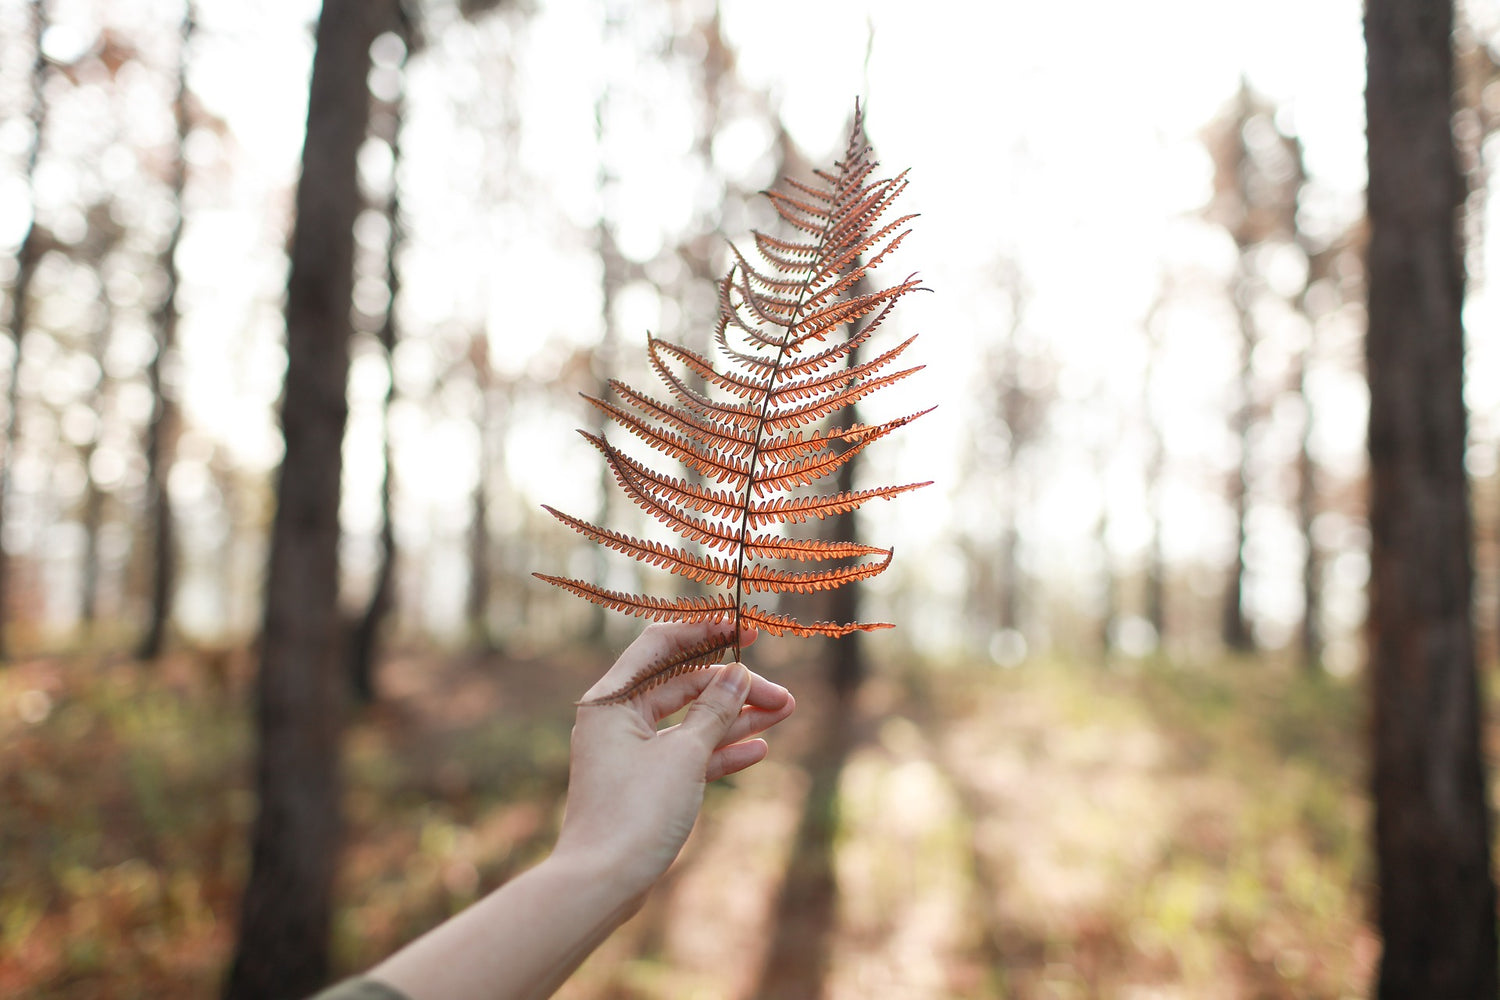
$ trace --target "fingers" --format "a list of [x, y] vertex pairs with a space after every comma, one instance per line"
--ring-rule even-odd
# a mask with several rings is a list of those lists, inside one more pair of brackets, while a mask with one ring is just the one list
[[[711, 666], [689, 672], [672, 679], [658, 687], [642, 693], [635, 700], [651, 723], [655, 724], [697, 699], [725, 667]], [[750, 690], [746, 700], [746, 706], [762, 710], [780, 710], [792, 696], [785, 688], [752, 672]]]
[[704, 779], [710, 782], [742, 770], [764, 759], [768, 753], [768, 746], [765, 740], [753, 739], [720, 748], [711, 755]]
[[719, 744], [720, 748], [743, 741], [767, 730], [789, 717], [795, 708], [795, 701], [789, 692], [777, 685], [770, 685], [782, 694], [780, 704], [768, 706], [755, 706], [753, 697], [756, 680], [764, 680], [752, 674], [752, 697]]
[[791, 693], [784, 687], [768, 680], [752, 671], [751, 675], [752, 681], [746, 705], [755, 708], [770, 711], [780, 710], [784, 705], [790, 713]]
[[[587, 691], [584, 700], [605, 696], [623, 687], [649, 666], [693, 645], [715, 636], [729, 636], [733, 626], [727, 622], [705, 622], [693, 624], [652, 624], [645, 629], [620, 656], [606, 674]], [[701, 671], [691, 671], [643, 694], [639, 698], [649, 701], [654, 714], [652, 721], [658, 720], [682, 707], [698, 695], [712, 678], [701, 676]], [[754, 642], [758, 635], [755, 629], [741, 628], [738, 642], [742, 649]], [[689, 683], [685, 689], [681, 684], [685, 679]]]
[[731, 729], [741, 716], [741, 710], [747, 700], [752, 684], [751, 672], [741, 663], [735, 662], [722, 667], [713, 679], [692, 704], [682, 722], [677, 728], [684, 735], [700, 741], [706, 755], [714, 749], [723, 745]]

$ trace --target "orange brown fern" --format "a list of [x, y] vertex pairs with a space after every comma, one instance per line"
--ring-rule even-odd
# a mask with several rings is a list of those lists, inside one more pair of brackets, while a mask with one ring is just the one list
[[[848, 147], [833, 171], [816, 170], [814, 184], [787, 179], [786, 190], [766, 192], [791, 235], [753, 234], [762, 263], [752, 263], [732, 246], [735, 263], [719, 285], [718, 364], [693, 350], [648, 335], [648, 356], [671, 401], [655, 399], [616, 379], [609, 382], [619, 401], [586, 398], [626, 430], [697, 476], [669, 476], [623, 452], [599, 435], [580, 431], [603, 455], [619, 487], [633, 502], [690, 544], [681, 547], [636, 538], [545, 507], [563, 523], [599, 544], [703, 585], [712, 595], [668, 598], [609, 590], [583, 580], [534, 574], [603, 607], [658, 621], [731, 623], [730, 630], [648, 666], [625, 686], [586, 704], [621, 702], [678, 674], [719, 662], [728, 650], [738, 659], [741, 627], [777, 634], [838, 636], [891, 626], [887, 623], [807, 623], [747, 601], [753, 593], [802, 593], [830, 589], [873, 576], [888, 566], [892, 551], [851, 541], [791, 537], [765, 529], [848, 512], [875, 498], [890, 498], [927, 482], [821, 494], [802, 489], [833, 472], [870, 444], [928, 411], [870, 425], [823, 426], [825, 421], [870, 394], [921, 369], [889, 370], [914, 337], [865, 362], [855, 356], [902, 296], [921, 287], [915, 276], [868, 293], [868, 274], [902, 243], [911, 214], [884, 219], [907, 184], [904, 175], [871, 181], [875, 167], [857, 103]], [[800, 572], [781, 567], [788, 562], [832, 564]]]

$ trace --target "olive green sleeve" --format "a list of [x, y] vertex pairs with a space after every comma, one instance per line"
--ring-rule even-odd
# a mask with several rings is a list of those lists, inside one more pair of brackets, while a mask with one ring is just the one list
[[405, 994], [384, 983], [361, 977], [343, 981], [317, 994], [312, 1000], [408, 1000]]

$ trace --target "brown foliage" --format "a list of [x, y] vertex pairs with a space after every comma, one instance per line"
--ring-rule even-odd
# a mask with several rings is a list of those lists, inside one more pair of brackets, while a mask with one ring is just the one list
[[[753, 241], [764, 263], [752, 263], [732, 247], [735, 263], [719, 285], [719, 315], [715, 335], [717, 362], [678, 344], [648, 337], [649, 360], [672, 400], [657, 400], [616, 379], [610, 382], [618, 401], [584, 397], [617, 424], [689, 471], [686, 477], [669, 476], [629, 456], [599, 435], [580, 431], [602, 453], [620, 489], [638, 506], [691, 545], [667, 545], [611, 530], [547, 507], [559, 520], [595, 542], [709, 588], [711, 593], [666, 597], [612, 591], [583, 580], [535, 574], [602, 606], [657, 621], [732, 623], [727, 633], [649, 667], [625, 687], [595, 702], [618, 702], [684, 671], [716, 663], [731, 649], [737, 658], [740, 628], [763, 629], [773, 634], [838, 636], [890, 626], [886, 623], [799, 622], [792, 617], [747, 601], [748, 592], [805, 593], [839, 587], [880, 573], [890, 562], [891, 550], [849, 541], [788, 537], [779, 527], [849, 511], [874, 498], [889, 498], [925, 483], [819, 493], [801, 490], [834, 472], [867, 446], [927, 411], [875, 424], [828, 425], [827, 421], [866, 396], [920, 369], [888, 370], [913, 341], [908, 339], [867, 362], [851, 361], [902, 296], [921, 287], [915, 276], [867, 293], [860, 282], [904, 240], [911, 214], [884, 218], [906, 185], [905, 175], [871, 181], [874, 163], [857, 104], [846, 153], [832, 171], [816, 170], [814, 184], [787, 179], [785, 190], [766, 193], [792, 235], [786, 238], [755, 231]], [[825, 563], [811, 571], [784, 568], [787, 563]]]

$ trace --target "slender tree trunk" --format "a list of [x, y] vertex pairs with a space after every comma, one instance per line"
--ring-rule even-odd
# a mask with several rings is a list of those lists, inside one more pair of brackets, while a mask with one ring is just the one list
[[[614, 305], [625, 280], [626, 263], [616, 243], [611, 221], [609, 200], [615, 187], [613, 175], [609, 168], [605, 142], [609, 100], [607, 91], [599, 96], [595, 104], [595, 135], [599, 158], [596, 185], [600, 201], [595, 233], [595, 249], [600, 263], [602, 328], [600, 341], [593, 351], [592, 362], [596, 383], [595, 396], [607, 399], [611, 393], [608, 380], [616, 375], [618, 334], [614, 316]], [[606, 465], [599, 473], [599, 499], [594, 524], [610, 524], [614, 492], [613, 478]], [[608, 628], [609, 616], [604, 608], [591, 604], [587, 634], [591, 642], [602, 642]], [[602, 546], [589, 546], [596, 561], [596, 578], [604, 578], [608, 569], [608, 561]], [[619, 30], [619, 17], [606, 2], [605, 42]], [[593, 431], [603, 437], [608, 420], [602, 412], [595, 411]]]
[[230, 1000], [286, 1000], [307, 996], [325, 983], [328, 975], [332, 892], [340, 834], [339, 744], [346, 686], [338, 649], [339, 619], [337, 607], [341, 448], [346, 424], [354, 222], [363, 205], [357, 181], [356, 154], [367, 134], [370, 44], [381, 29], [394, 23], [390, 4], [359, 0], [326, 0], [318, 23], [301, 178], [298, 187], [286, 306], [288, 366], [281, 415], [286, 448], [278, 479], [256, 697], [258, 811], [252, 832], [250, 877], [242, 902], [239, 938], [225, 993]]
[[[114, 310], [107, 295], [101, 298], [101, 323], [92, 336], [91, 352], [98, 364], [98, 375], [88, 392], [85, 405], [97, 417], [92, 436], [82, 447], [80, 456], [85, 470], [85, 491], [81, 522], [84, 538], [84, 547], [80, 578], [80, 621], [85, 641], [91, 636], [98, 619], [98, 598], [100, 582], [100, 532], [104, 521], [105, 496], [92, 471], [93, 462], [104, 423], [105, 379], [103, 364], [114, 322]], [[114, 242], [105, 235], [106, 242], [99, 246], [95, 265], [102, 278], [104, 266]]]
[[1497, 994], [1496, 896], [1489, 855], [1491, 825], [1479, 731], [1481, 699], [1476, 671], [1471, 608], [1470, 524], [1464, 463], [1466, 416], [1462, 397], [1464, 272], [1456, 219], [1464, 196], [1450, 127], [1453, 87], [1452, 4], [1430, 0], [1367, 0], [1365, 20], [1368, 61], [1369, 220], [1367, 366], [1371, 392], [1369, 441], [1371, 550], [1369, 641], [1373, 709], [1375, 829], [1379, 922], [1384, 944], [1376, 991], [1380, 999], [1455, 998], [1492, 1000]]
[[[80, 578], [80, 610], [81, 636], [86, 641], [92, 635], [98, 620], [98, 600], [100, 576], [99, 538], [104, 512], [104, 494], [90, 474], [86, 474], [86, 487], [81, 523], [84, 536], [84, 550]], [[84, 450], [84, 461], [88, 463], [96, 449], [96, 443], [91, 442]]]
[[171, 614], [176, 568], [176, 547], [173, 516], [166, 484], [171, 469], [177, 412], [175, 390], [163, 377], [163, 368], [175, 350], [178, 319], [177, 293], [180, 279], [176, 256], [185, 224], [184, 195], [186, 180], [185, 147], [191, 125], [188, 112], [188, 51], [195, 25], [194, 2], [185, 2], [179, 45], [178, 73], [174, 106], [177, 140], [170, 184], [175, 215], [168, 241], [161, 254], [161, 266], [166, 288], [155, 312], [156, 349], [145, 373], [154, 404], [145, 436], [146, 479], [145, 494], [147, 531], [152, 541], [147, 626], [135, 653], [139, 660], [154, 660], [162, 654]]
[[[10, 497], [12, 469], [20, 434], [20, 402], [19, 379], [23, 346], [30, 319], [29, 296], [40, 255], [34, 198], [31, 213], [18, 249], [16, 278], [11, 290], [10, 329], [12, 345], [5, 417], [5, 447], [0, 456], [0, 663], [9, 657], [6, 629], [9, 623], [11, 568], [3, 542], [6, 507]], [[48, 24], [48, 5], [44, 0], [32, 3], [34, 59], [32, 70], [31, 140], [26, 154], [25, 173], [28, 189], [32, 190], [46, 122], [45, 86], [49, 67], [40, 42]]]
[[1157, 328], [1159, 313], [1166, 301], [1167, 289], [1163, 288], [1144, 322], [1149, 345], [1146, 374], [1143, 380], [1141, 404], [1149, 442], [1149, 454], [1146, 471], [1147, 504], [1151, 523], [1151, 533], [1144, 576], [1144, 615], [1154, 631], [1156, 647], [1162, 649], [1166, 641], [1166, 574], [1164, 544], [1164, 497], [1167, 462], [1164, 431], [1152, 400], [1152, 389], [1162, 349], [1161, 336]]
[[1013, 494], [1001, 501], [1004, 509], [999, 545], [998, 567], [997, 624], [1001, 630], [1020, 630], [1021, 604], [1023, 589], [1020, 573], [1019, 543], [1020, 537], [1016, 522], [1016, 500]]
[[[835, 711], [837, 725], [847, 728], [856, 695], [869, 670], [862, 633], [854, 632], [829, 642], [825, 665], [826, 674], [836, 697]], [[861, 583], [856, 581], [833, 589], [828, 598], [829, 620], [836, 622], [860, 621]], [[836, 514], [828, 523], [828, 538], [851, 540], [859, 537], [859, 518], [857, 508]], [[863, 457], [857, 454], [836, 469], [834, 487], [836, 492], [853, 492]], [[871, 292], [871, 281], [866, 273], [848, 289], [847, 297], [852, 299]], [[840, 415], [839, 424], [849, 426], [859, 424], [862, 418], [857, 404], [850, 404]], [[857, 348], [849, 351], [845, 359], [846, 367], [853, 368], [860, 364], [862, 352]]]
[[[1239, 389], [1241, 396], [1233, 420], [1233, 428], [1239, 447], [1238, 465], [1230, 480], [1230, 499], [1235, 525], [1235, 537], [1229, 578], [1223, 600], [1221, 627], [1221, 640], [1228, 650], [1247, 653], [1255, 648], [1244, 611], [1244, 588], [1246, 533], [1249, 483], [1250, 436], [1253, 417], [1252, 355], [1254, 342], [1248, 303], [1243, 300], [1247, 292], [1245, 285], [1246, 278], [1242, 276], [1235, 294], [1242, 335]], [[1245, 265], [1242, 255], [1240, 268], [1243, 273]]]
[[489, 361], [487, 334], [482, 330], [475, 333], [471, 348], [472, 365], [477, 382], [479, 409], [477, 417], [479, 462], [471, 503], [471, 518], [469, 538], [469, 577], [466, 598], [466, 612], [472, 637], [481, 651], [490, 653], [495, 647], [490, 627], [490, 615], [492, 570], [490, 561], [489, 490], [493, 465], [491, 458], [492, 443], [490, 430], [492, 418], [492, 373]]
[[1298, 452], [1298, 494], [1297, 503], [1299, 527], [1306, 546], [1302, 576], [1304, 608], [1299, 636], [1303, 669], [1310, 674], [1322, 670], [1323, 642], [1321, 627], [1322, 583], [1321, 564], [1314, 538], [1313, 526], [1317, 513], [1317, 486], [1318, 470], [1311, 453], [1312, 417], [1311, 401], [1306, 391], [1306, 381], [1309, 347], [1302, 357], [1299, 375], [1299, 390], [1304, 402], [1305, 421]]
[[[828, 643], [827, 673], [832, 687], [843, 710], [850, 706], [869, 670], [862, 633], [854, 632]], [[857, 581], [835, 589], [830, 594], [830, 619], [837, 622], [851, 622], [860, 620], [860, 585]], [[835, 516], [831, 522], [832, 528], [831, 537], [843, 539], [858, 538], [858, 519], [856, 511], [850, 510]], [[855, 468], [860, 461], [857, 456], [839, 468], [836, 473], [836, 491], [852, 491], [855, 487]], [[856, 408], [852, 406], [845, 413], [850, 424], [858, 422]], [[856, 364], [852, 352], [849, 361], [851, 365]]]
[[[1103, 659], [1107, 664], [1114, 652], [1118, 612], [1118, 586], [1112, 554], [1108, 540], [1109, 518], [1107, 499], [1107, 491], [1101, 491], [1099, 512], [1095, 524], [1095, 544], [1100, 558], [1100, 576], [1101, 598], [1098, 626], [1098, 640]], [[1101, 469], [1100, 481], [1105, 480]]]
[[[1165, 565], [1159, 481], [1154, 480], [1151, 487], [1152, 531], [1148, 551], [1144, 585], [1145, 589], [1144, 602], [1145, 617], [1153, 629], [1157, 649], [1164, 647], [1167, 639], [1166, 626], [1166, 572]], [[1153, 471], [1153, 477], [1160, 477], [1160, 471]], [[1158, 464], [1153, 460], [1153, 470]]]
[[400, 134], [404, 116], [404, 95], [400, 95], [390, 107], [391, 120], [389, 141], [393, 160], [391, 188], [385, 211], [389, 229], [386, 251], [386, 282], [389, 294], [385, 313], [378, 336], [386, 369], [387, 383], [381, 409], [382, 474], [379, 489], [380, 510], [379, 561], [374, 585], [367, 606], [351, 632], [349, 665], [352, 691], [357, 702], [366, 706], [377, 699], [376, 668], [381, 630], [394, 604], [394, 570], [397, 554], [392, 515], [392, 491], [393, 469], [390, 435], [390, 417], [396, 393], [393, 359], [398, 339], [396, 309], [401, 280], [397, 263], [404, 241], [397, 174], [401, 160]]
[[1016, 342], [1020, 332], [1024, 299], [1020, 278], [1013, 265], [1002, 268], [1002, 278], [1012, 300], [1011, 321], [1006, 332], [1000, 390], [1002, 415], [1009, 440], [1006, 458], [1011, 479], [1005, 495], [997, 499], [997, 516], [1000, 520], [997, 568], [997, 624], [1001, 630], [1020, 630], [1024, 589], [1020, 574], [1020, 536], [1017, 523], [1020, 509], [1018, 483], [1022, 455], [1029, 443], [1034, 400], [1021, 383], [1019, 349]]

